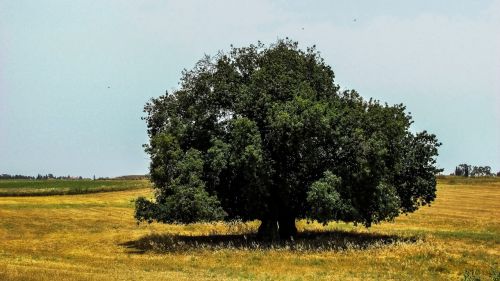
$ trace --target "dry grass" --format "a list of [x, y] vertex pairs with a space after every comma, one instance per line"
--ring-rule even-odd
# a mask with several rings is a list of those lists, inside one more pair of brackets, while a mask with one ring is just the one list
[[441, 179], [438, 189], [438, 198], [431, 208], [425, 207], [413, 214], [400, 217], [394, 222], [381, 224], [368, 229], [341, 223], [333, 223], [325, 227], [314, 223], [299, 222], [299, 228], [303, 234], [295, 242], [278, 245], [265, 245], [257, 243], [248, 233], [255, 230], [258, 223], [226, 225], [222, 224], [178, 225], [137, 225], [133, 219], [133, 199], [141, 195], [149, 195], [150, 191], [145, 189], [78, 195], [35, 197], [0, 197], [0, 280], [460, 280], [468, 273], [488, 281], [498, 274], [500, 251], [500, 181], [455, 183]]

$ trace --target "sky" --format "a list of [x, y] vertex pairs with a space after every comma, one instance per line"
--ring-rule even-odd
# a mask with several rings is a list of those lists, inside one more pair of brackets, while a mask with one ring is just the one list
[[228, 50], [230, 45], [243, 46], [260, 41], [269, 44], [286, 37], [296, 40], [302, 48], [315, 45], [335, 73], [337, 83], [343, 88], [356, 90], [365, 98], [371, 97], [390, 104], [403, 103], [414, 118], [413, 131], [426, 130], [435, 134], [442, 143], [436, 163], [448, 173], [461, 163], [491, 166], [493, 171], [500, 171], [500, 0], [407, 1], [391, 0], [369, 1], [230, 1], [166, 1], [96, 0], [50, 1], [0, 0], [0, 173], [33, 175], [52, 173], [56, 175], [111, 176], [148, 173], [149, 160], [141, 145], [148, 142], [142, 109], [147, 100], [177, 88], [182, 69], [189, 69], [206, 54], [215, 54], [220, 50]]

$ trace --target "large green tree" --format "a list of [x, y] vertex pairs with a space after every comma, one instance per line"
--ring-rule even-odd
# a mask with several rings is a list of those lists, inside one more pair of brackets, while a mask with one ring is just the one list
[[297, 43], [286, 39], [267, 47], [260, 43], [240, 48], [232, 47], [230, 51], [201, 59], [192, 70], [183, 72], [179, 89], [152, 100], [144, 106], [150, 141], [145, 147], [151, 159], [150, 172], [155, 192], [153, 201], [143, 198], [137, 199], [135, 217], [140, 221], [172, 223], [187, 223], [222, 220], [260, 220], [259, 235], [267, 239], [287, 238], [296, 234], [295, 219], [310, 219], [325, 223], [332, 220], [359, 223], [369, 226], [374, 223], [395, 218], [398, 214], [412, 212], [433, 201], [436, 195], [435, 160], [439, 143], [435, 136], [426, 132], [412, 133], [409, 129], [412, 121], [402, 104], [391, 106], [371, 99], [365, 101], [355, 90], [341, 90], [334, 80], [334, 73], [314, 48], [300, 50]]

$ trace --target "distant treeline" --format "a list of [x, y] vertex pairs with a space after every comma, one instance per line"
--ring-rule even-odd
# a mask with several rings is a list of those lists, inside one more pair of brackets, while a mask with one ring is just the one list
[[0, 174], [0, 179], [34, 179], [36, 178], [32, 176], [18, 175], [1, 174]]
[[457, 166], [456, 165], [455, 171], [452, 175], [468, 177], [474, 177], [495, 176], [500, 176], [500, 171], [495, 174], [494, 172], [491, 172], [491, 167], [489, 166], [474, 166], [467, 164], [461, 164]]
[[109, 180], [113, 179], [126, 180], [132, 180], [145, 179], [149, 178], [148, 175], [129, 175], [121, 176], [113, 178], [105, 177], [100, 177], [96, 178], [95, 175], [91, 178], [84, 178], [81, 176], [73, 176], [69, 175], [65, 176], [55, 176], [51, 173], [43, 175], [39, 174], [36, 176], [15, 175], [5, 174], [0, 174], [0, 180], [5, 179], [17, 179], [40, 180], [47, 180], [51, 179], [60, 180], [92, 180], [90, 179], [97, 180]]
[[[5, 174], [0, 174], [0, 179], [25, 179], [38, 180], [59, 179], [69, 180], [70, 179], [74, 180], [81, 179], [85, 179], [81, 176], [69, 176], [71, 175], [65, 176], [54, 176], [54, 175], [50, 173], [45, 175], [39, 174], [36, 176], [15, 175]], [[91, 179], [89, 178], [84, 178], [87, 179]]]

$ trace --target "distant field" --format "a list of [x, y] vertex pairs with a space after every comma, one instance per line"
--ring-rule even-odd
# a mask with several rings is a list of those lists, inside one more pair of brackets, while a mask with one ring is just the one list
[[440, 184], [453, 185], [482, 185], [487, 184], [487, 185], [500, 187], [500, 177], [471, 177], [451, 176], [438, 176], [437, 179]]
[[54, 195], [64, 195], [116, 191], [143, 188], [151, 186], [148, 180], [0, 180], [0, 196], [31, 196]]
[[258, 222], [246, 224], [199, 224], [189, 225], [137, 224], [133, 218], [133, 200], [141, 195], [152, 196], [149, 188], [79, 195], [23, 197], [0, 197], [0, 280], [480, 280], [500, 280], [500, 179], [462, 181], [458, 178], [450, 184], [451, 178], [439, 179], [437, 201], [430, 207], [423, 207], [415, 213], [397, 218], [395, 222], [387, 222], [368, 229], [350, 224], [332, 223], [326, 226], [300, 221], [298, 227], [302, 234], [292, 243], [271, 246], [255, 243], [251, 233], [257, 229]]

